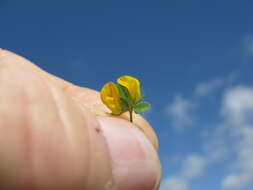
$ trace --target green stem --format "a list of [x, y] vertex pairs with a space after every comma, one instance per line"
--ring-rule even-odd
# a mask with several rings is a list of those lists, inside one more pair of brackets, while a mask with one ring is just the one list
[[133, 122], [133, 109], [131, 107], [129, 111], [130, 118], [130, 122]]

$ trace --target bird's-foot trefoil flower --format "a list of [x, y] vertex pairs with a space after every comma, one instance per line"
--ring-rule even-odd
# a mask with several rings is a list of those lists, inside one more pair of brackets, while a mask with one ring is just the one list
[[112, 111], [112, 114], [117, 115], [121, 114], [122, 112], [122, 107], [120, 102], [119, 93], [117, 86], [112, 82], [107, 82], [103, 87], [101, 91], [101, 99], [104, 104]]
[[129, 94], [129, 95], [134, 103], [136, 103], [140, 101], [143, 97], [142, 96], [140, 84], [140, 81], [137, 79], [133, 77], [125, 75], [126, 76], [123, 76], [117, 79], [117, 83], [122, 86], [126, 88]]
[[104, 104], [111, 110], [113, 115], [120, 115], [123, 113], [128, 111], [130, 116], [130, 122], [133, 122], [133, 112], [137, 113], [138, 114], [147, 110], [150, 108], [150, 104], [147, 102], [142, 102], [140, 101], [144, 98], [143, 97], [141, 90], [140, 81], [137, 79], [131, 76], [130, 76], [125, 75], [117, 79], [117, 84], [112, 83], [114, 82], [110, 82], [104, 85], [101, 90], [101, 99]]

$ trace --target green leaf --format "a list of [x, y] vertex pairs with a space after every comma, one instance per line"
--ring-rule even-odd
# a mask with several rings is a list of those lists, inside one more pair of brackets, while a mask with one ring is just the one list
[[117, 85], [119, 92], [121, 104], [124, 106], [130, 107], [131, 104], [132, 106], [132, 101], [128, 92], [126, 88], [120, 85]]
[[140, 114], [139, 113], [147, 111], [149, 108], [150, 110], [150, 104], [147, 102], [141, 102], [137, 103], [136, 105], [134, 105], [133, 109], [134, 107], [134, 111], [136, 114]]
[[120, 102], [122, 106], [123, 104], [123, 106], [128, 108], [129, 106], [128, 102], [124, 99], [120, 97]]
[[127, 95], [124, 89], [125, 88], [119, 85], [117, 85], [117, 87], [119, 91], [120, 98], [125, 99], [126, 99]]

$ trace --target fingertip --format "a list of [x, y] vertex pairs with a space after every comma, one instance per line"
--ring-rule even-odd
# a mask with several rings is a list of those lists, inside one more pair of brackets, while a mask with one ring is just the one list
[[102, 131], [107, 143], [112, 161], [113, 172], [115, 179], [117, 185], [120, 190], [141, 190], [150, 190], [155, 189], [160, 180], [161, 174], [160, 162], [158, 158], [157, 154], [153, 146], [144, 134], [137, 128], [131, 123], [125, 120], [117, 118], [105, 117], [98, 117], [98, 118]]
[[[143, 132], [150, 141], [154, 147], [157, 152], [158, 150], [159, 144], [157, 136], [154, 130], [147, 120], [144, 118], [139, 114], [134, 114], [133, 117], [133, 122], [135, 125], [137, 127]], [[127, 114], [125, 114], [121, 116], [121, 117], [127, 120], [129, 120], [129, 115]]]
[[[79, 87], [77, 86], [72, 86], [64, 91], [67, 93], [72, 97], [73, 97], [80, 102], [79, 103], [83, 105], [89, 109], [92, 112], [98, 116], [103, 116], [115, 118], [121, 118], [125, 120], [129, 121], [129, 114], [125, 113], [121, 115], [116, 117], [111, 115], [109, 110], [102, 102], [100, 98], [100, 93], [97, 91], [91, 89]], [[135, 125], [135, 127], [139, 128], [147, 137], [153, 145], [156, 151], [158, 150], [159, 142], [158, 144], [158, 139], [154, 130], [147, 120], [145, 120], [142, 116], [138, 114], [134, 114], [133, 116], [133, 120]]]

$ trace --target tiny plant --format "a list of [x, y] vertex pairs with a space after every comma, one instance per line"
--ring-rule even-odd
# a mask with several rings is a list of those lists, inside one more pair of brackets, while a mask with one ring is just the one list
[[143, 97], [141, 90], [140, 84], [139, 80], [131, 76], [129, 76], [125, 75], [117, 79], [117, 84], [113, 83], [114, 82], [109, 82], [104, 85], [101, 90], [101, 99], [104, 104], [112, 111], [111, 115], [120, 115], [128, 111], [129, 113], [130, 118], [130, 122], [133, 122], [133, 111], [137, 114], [146, 111], [150, 108], [150, 104], [148, 102], [144, 102], [142, 101]]

